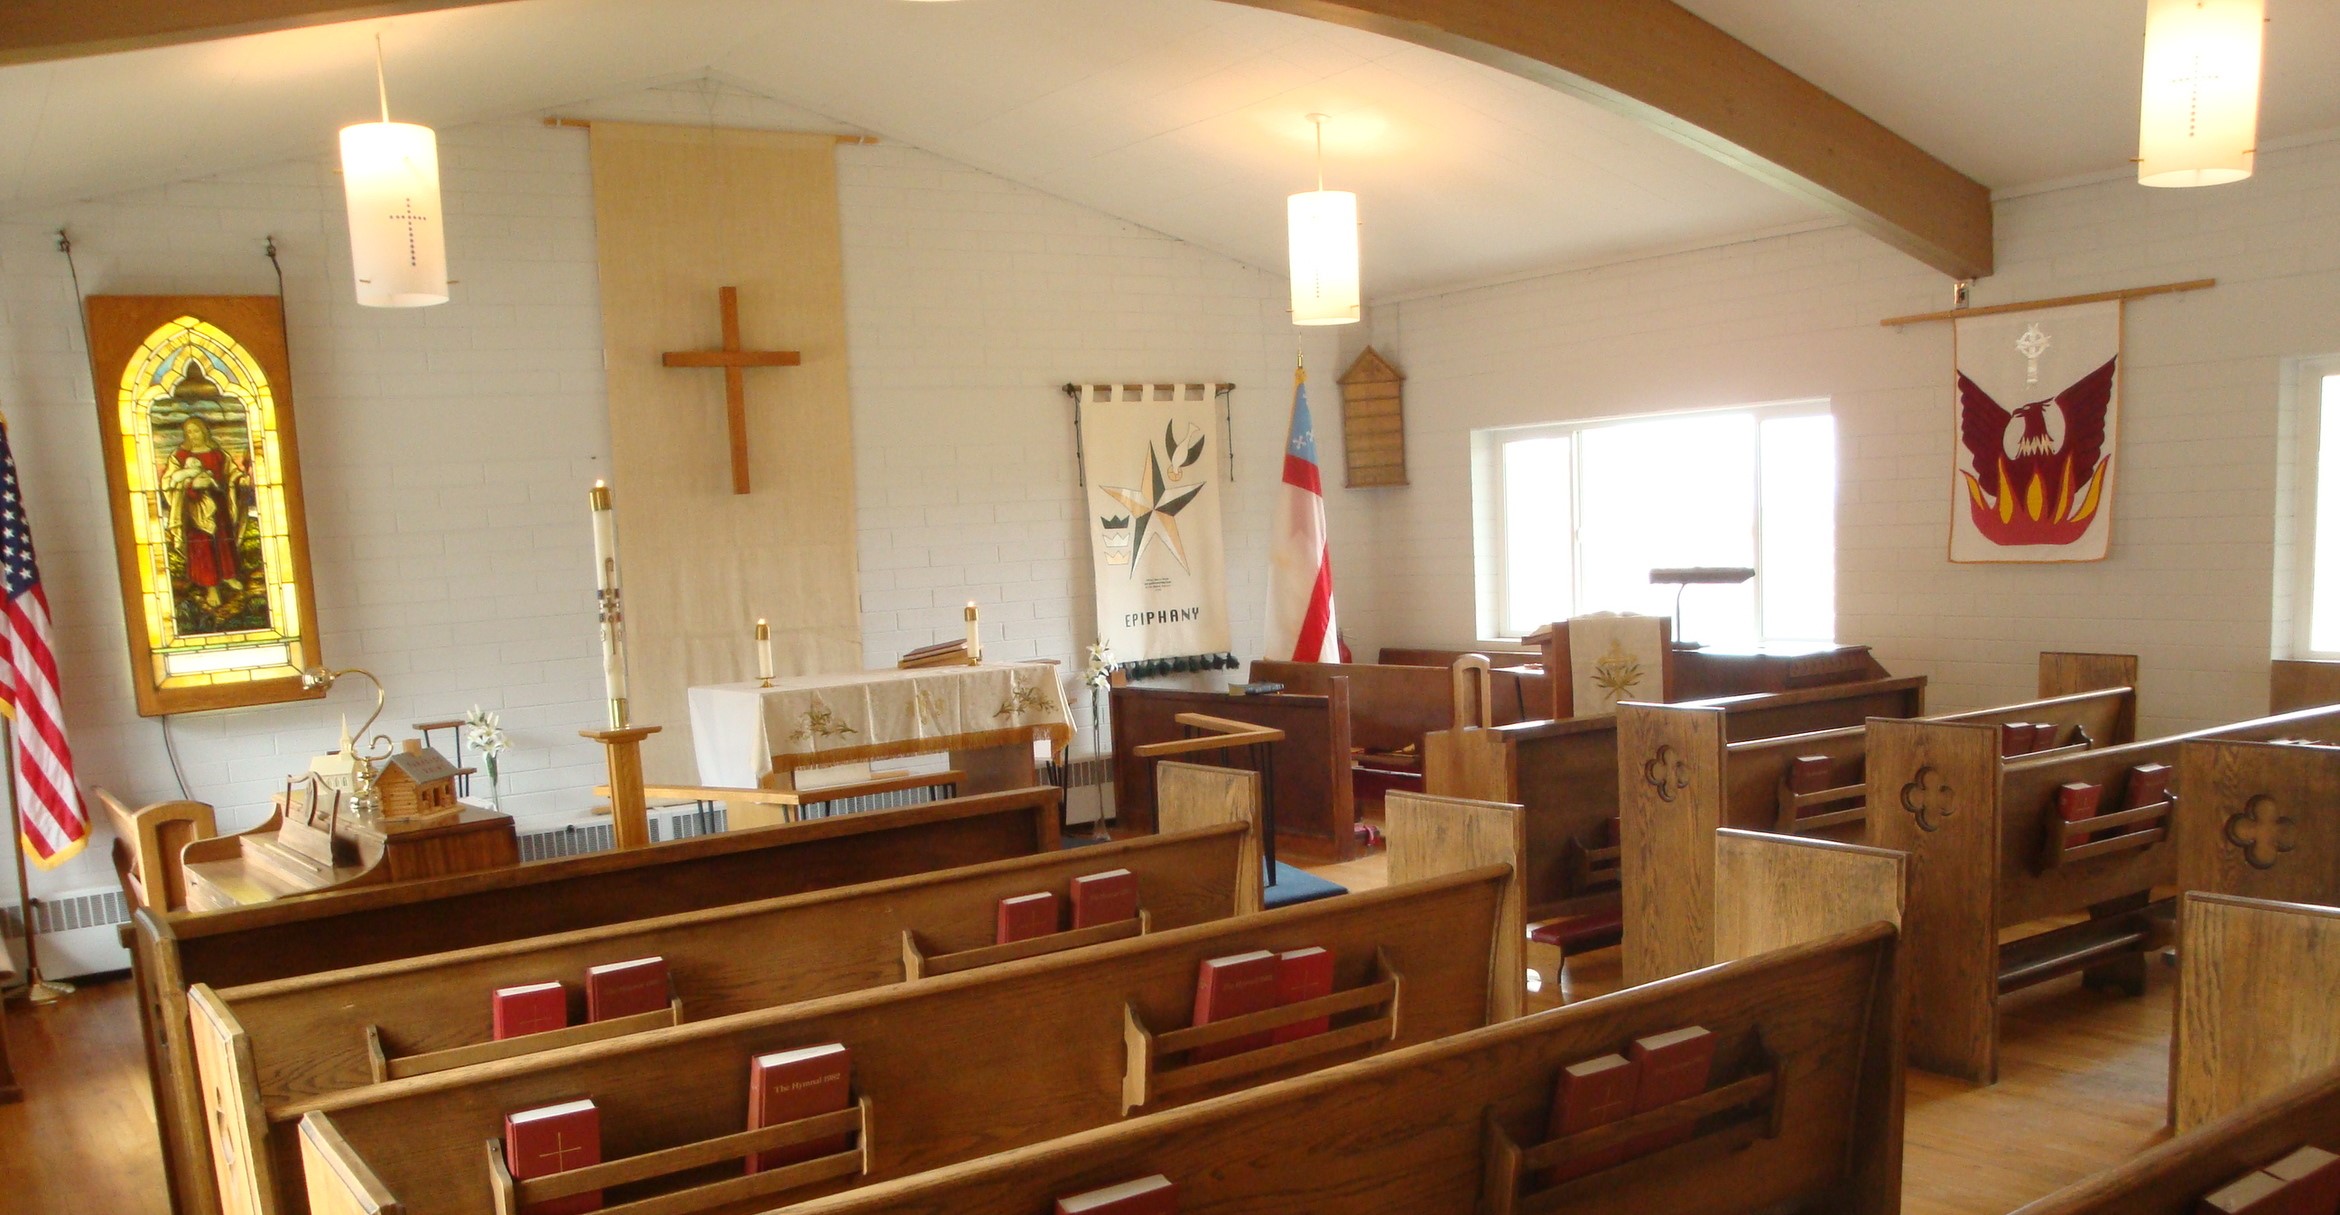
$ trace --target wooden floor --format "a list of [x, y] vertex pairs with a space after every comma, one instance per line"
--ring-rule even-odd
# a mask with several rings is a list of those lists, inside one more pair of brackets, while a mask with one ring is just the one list
[[[2130, 1156], [2162, 1138], [2173, 985], [2169, 969], [2156, 965], [2147, 998], [2133, 999], [2080, 991], [2074, 978], [2023, 992], [2003, 1005], [2003, 1076], [1995, 1088], [1975, 1088], [1913, 1071], [1909, 1078], [1904, 1210], [1910, 1215], [1998, 1215]], [[59, 1004], [40, 1009], [14, 1003], [6, 1010], [12, 1054], [28, 1099], [0, 1109], [0, 1213], [104, 1212], [108, 1215], [168, 1215], [131, 989], [125, 981], [91, 984]], [[1616, 989], [1620, 980], [1616, 949], [1572, 957], [1562, 980], [1566, 999], [1584, 999]], [[1311, 870], [1352, 889], [1373, 889], [1385, 881], [1379, 855]], [[1537, 993], [1530, 1008], [1551, 1007], [1555, 993]]]

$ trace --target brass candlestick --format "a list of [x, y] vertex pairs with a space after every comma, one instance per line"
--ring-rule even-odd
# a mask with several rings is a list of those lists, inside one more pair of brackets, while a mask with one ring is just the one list
[[[360, 752], [352, 745], [351, 808], [363, 820], [371, 821], [379, 819], [380, 806], [375, 765], [389, 759], [394, 744], [387, 734], [373, 736], [368, 743], [368, 751]], [[357, 731], [355, 738], [363, 739], [382, 713], [386, 702], [386, 692], [379, 678], [366, 669], [354, 668], [331, 670], [321, 667], [312, 667], [303, 671], [301, 678], [304, 688], [330, 690], [339, 679], [346, 676], [360, 676], [374, 685], [377, 699], [373, 711]]]

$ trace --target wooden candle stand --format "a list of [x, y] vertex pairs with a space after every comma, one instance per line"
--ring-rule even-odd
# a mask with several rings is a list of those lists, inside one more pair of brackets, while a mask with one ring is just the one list
[[614, 847], [621, 850], [647, 847], [650, 842], [647, 821], [647, 807], [640, 747], [642, 740], [662, 729], [657, 726], [635, 726], [602, 730], [580, 730], [580, 736], [603, 744], [606, 748]]

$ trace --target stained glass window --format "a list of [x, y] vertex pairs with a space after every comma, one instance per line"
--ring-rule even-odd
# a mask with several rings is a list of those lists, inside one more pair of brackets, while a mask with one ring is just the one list
[[303, 561], [295, 561], [286, 492], [287, 459], [274, 391], [258, 359], [219, 326], [183, 314], [153, 330], [125, 361], [117, 396], [120, 479], [136, 578], [133, 628], [144, 627], [148, 670], [141, 673], [159, 693], [292, 678], [313, 661], [301, 606]]

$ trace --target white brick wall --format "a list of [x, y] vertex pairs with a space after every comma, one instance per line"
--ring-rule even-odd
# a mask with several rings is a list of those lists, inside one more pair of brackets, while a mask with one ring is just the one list
[[[474, 703], [501, 710], [516, 744], [504, 759], [507, 808], [527, 818], [563, 820], [582, 808], [602, 774], [598, 753], [574, 733], [594, 721], [600, 701], [583, 493], [608, 453], [586, 144], [580, 133], [519, 118], [440, 132], [455, 301], [415, 312], [361, 309], [352, 300], [338, 176], [326, 156], [0, 218], [0, 383], [57, 618], [69, 724], [83, 778], [138, 801], [173, 794], [161, 731], [132, 704], [88, 368], [55, 230], [70, 227], [87, 292], [272, 292], [262, 241], [274, 233], [282, 255], [323, 647], [333, 665], [370, 667], [389, 685], [388, 725], [457, 714]], [[886, 145], [840, 151], [868, 661], [957, 632], [960, 602], [982, 600], [993, 654], [1066, 659], [1070, 673], [1093, 630], [1067, 403], [1054, 385], [1084, 378], [1234, 379], [1238, 480], [1227, 517], [1238, 650], [1257, 649], [1268, 495], [1275, 484], [1295, 345], [1280, 278], [909, 147]], [[172, 726], [193, 795], [219, 805], [227, 829], [258, 822], [271, 789], [332, 742], [341, 711], [366, 712], [362, 691], [339, 689], [328, 702], [181, 717]], [[698, 98], [650, 95], [587, 112], [705, 119]], [[100, 849], [34, 884], [46, 892], [112, 883]], [[1319, 403], [1322, 452], [1338, 468], [1337, 412]], [[1336, 522], [1338, 561], [1353, 567], [1360, 529]], [[1310, 364], [1330, 368], [1335, 339], [1311, 336]]]
[[2283, 360], [2340, 349], [2340, 141], [2267, 149], [2252, 181], [2214, 189], [2161, 192], [2114, 180], [2009, 199], [1998, 205], [1998, 273], [1975, 287], [1978, 305], [2212, 276], [2218, 288], [2130, 305], [2117, 526], [2107, 562], [2061, 567], [1952, 566], [1945, 558], [1952, 453], [1951, 332], [1946, 324], [1885, 331], [1878, 318], [1948, 306], [1942, 277], [1848, 229], [1817, 231], [1386, 305], [1371, 317], [1373, 340], [1407, 371], [1412, 488], [1374, 503], [1378, 565], [1347, 590], [1370, 604], [1351, 640], [1371, 645], [1473, 636], [1470, 432], [1479, 427], [1811, 397], [1832, 398], [1840, 424], [1839, 637], [1873, 644], [1890, 669], [1932, 677], [1931, 704], [1944, 710], [2021, 698], [2032, 690], [2034, 652], [2044, 648], [2139, 652], [2143, 661], [2143, 729], [2157, 732], [2262, 712], [2274, 609], [2278, 401]]

